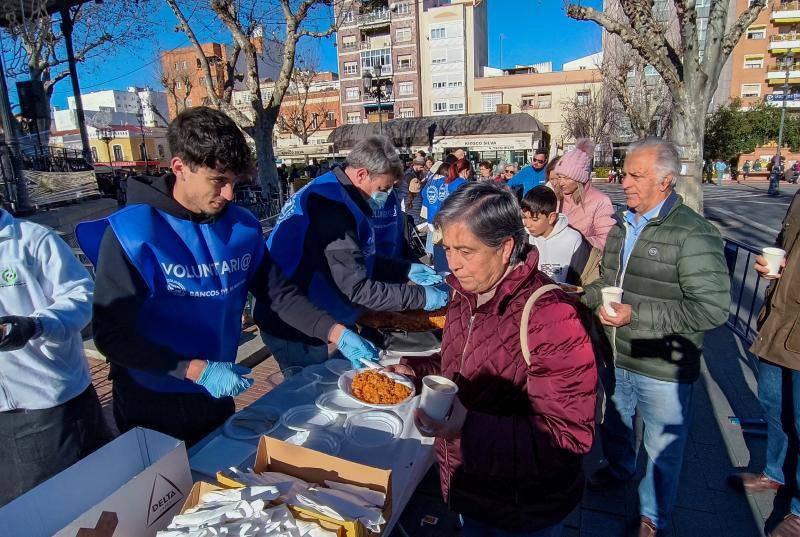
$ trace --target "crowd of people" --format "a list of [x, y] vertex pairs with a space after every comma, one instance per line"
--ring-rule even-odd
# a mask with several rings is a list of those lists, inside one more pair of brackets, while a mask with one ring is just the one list
[[[130, 180], [126, 207], [100, 220], [80, 224], [75, 231], [81, 247], [96, 268], [94, 281], [55, 232], [0, 211], [0, 467], [7, 478], [0, 482], [0, 506], [90, 453], [111, 438], [82, 353], [81, 329], [91, 320], [95, 343], [111, 364], [114, 421], [121, 432], [140, 426], [167, 433], [192, 446], [234, 413], [233, 397], [252, 387], [249, 370], [235, 363], [244, 305], [250, 293], [256, 298], [254, 317], [263, 338], [281, 368], [311, 365], [339, 355], [358, 367], [378, 359], [378, 344], [356, 328], [361, 311], [447, 310], [440, 351], [430, 356], [407, 358], [388, 368], [417, 381], [433, 373], [452, 379], [460, 389], [447, 418], [436, 421], [418, 409], [414, 418], [422, 435], [435, 437], [442, 491], [451, 509], [463, 516], [463, 536], [556, 536], [584, 493], [583, 457], [599, 442], [606, 465], [587, 479], [590, 488], [606, 488], [633, 478], [636, 468], [635, 415], [642, 417], [647, 468], [639, 486], [640, 522], [637, 535], [649, 537], [666, 527], [674, 507], [705, 332], [727, 321], [731, 287], [718, 229], [685, 204], [674, 188], [681, 169], [675, 145], [654, 137], [630, 145], [621, 176], [627, 206], [615, 213], [609, 198], [591, 185], [592, 144], [584, 140], [556, 160], [536, 149], [529, 166], [504, 165], [496, 176], [492, 162], [481, 162], [476, 172], [461, 149], [438, 161], [420, 151], [406, 169], [390, 139], [374, 135], [358, 142], [343, 164], [322, 173], [288, 200], [266, 242], [258, 219], [231, 202], [235, 185], [251, 176], [253, 162], [241, 131], [223, 113], [201, 106], [180, 113], [168, 128], [171, 172], [158, 177], [138, 177]], [[794, 329], [785, 334], [786, 350], [764, 340], [756, 351], [778, 365], [765, 366], [762, 397], [773, 414], [779, 413], [781, 368], [792, 368], [800, 349]], [[775, 415], [769, 421], [774, 445], [764, 474], [742, 476], [745, 488], [777, 488], [787, 481], [779, 469], [788, 439]], [[766, 327], [793, 296], [783, 277], [772, 285]], [[790, 253], [797, 234], [795, 203], [780, 243]], [[622, 293], [609, 303], [603, 295], [616, 288]], [[800, 523], [796, 513], [782, 527]]]

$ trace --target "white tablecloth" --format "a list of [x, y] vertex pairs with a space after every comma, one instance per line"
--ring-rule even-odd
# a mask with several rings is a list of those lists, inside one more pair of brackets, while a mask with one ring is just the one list
[[[380, 468], [392, 470], [392, 516], [383, 534], [388, 536], [418, 485], [431, 466], [434, 458], [433, 439], [421, 437], [413, 422], [412, 412], [420, 400], [418, 395], [411, 402], [393, 411], [403, 419], [404, 425], [400, 437], [390, 444], [376, 448], [366, 448], [349, 443], [344, 434], [343, 426], [346, 416], [342, 414], [331, 429], [342, 437], [341, 449], [337, 456], [344, 459]], [[245, 440], [232, 440], [222, 434], [222, 428], [218, 428], [188, 451], [194, 479], [214, 482], [215, 472], [233, 466], [245, 467], [253, 465], [259, 439]], [[326, 390], [337, 389], [335, 385], [315, 384], [301, 390], [288, 390], [279, 385], [256, 401], [252, 406], [267, 405], [283, 411], [298, 405], [313, 404], [318, 396]], [[294, 435], [296, 431], [280, 426], [268, 436], [284, 440]]]

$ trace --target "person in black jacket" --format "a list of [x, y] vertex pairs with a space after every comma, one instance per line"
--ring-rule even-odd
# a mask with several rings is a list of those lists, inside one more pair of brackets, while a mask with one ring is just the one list
[[[432, 286], [443, 279], [428, 266], [399, 259], [390, 259], [376, 255], [374, 231], [369, 221], [374, 209], [384, 205], [393, 186], [402, 173], [402, 165], [397, 151], [387, 137], [375, 136], [360, 141], [349, 154], [346, 163], [319, 177], [300, 190], [287, 202], [268, 240], [269, 253], [285, 274], [321, 309], [329, 312], [345, 325], [353, 325], [361, 311], [436, 310], [446, 305], [448, 294]], [[303, 334], [280, 320], [275, 311], [257, 304], [254, 316], [262, 331], [262, 336], [281, 366], [305, 365], [326, 361], [330, 353], [323, 341]]]
[[[243, 305], [248, 291], [285, 323], [299, 328], [304, 334], [341, 345], [348, 354], [375, 356], [375, 349], [310, 302], [293, 285], [284, 280], [266, 251], [260, 224], [248, 211], [232, 204], [234, 185], [252, 170], [250, 152], [241, 132], [226, 115], [202, 106], [182, 112], [169, 126], [168, 139], [172, 156], [171, 173], [161, 177], [139, 177], [131, 181], [128, 194], [128, 207], [100, 222], [106, 227], [79, 227], [77, 236], [88, 256], [96, 258], [96, 278], [93, 311], [94, 342], [112, 366], [114, 417], [121, 432], [139, 425], [169, 434], [193, 445], [234, 413], [233, 397], [250, 387], [253, 381], [245, 376], [249, 370], [235, 364]], [[96, 255], [92, 255], [92, 228], [103, 232]]]

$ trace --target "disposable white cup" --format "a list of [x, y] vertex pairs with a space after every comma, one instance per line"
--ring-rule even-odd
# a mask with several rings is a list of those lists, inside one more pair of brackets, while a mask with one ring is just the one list
[[452, 405], [453, 400], [458, 390], [457, 385], [452, 381], [444, 377], [435, 375], [427, 375], [422, 380], [422, 389], [420, 407], [426, 415], [435, 420], [440, 421], [446, 417]]
[[610, 304], [612, 303], [621, 303], [623, 293], [623, 289], [619, 287], [605, 287], [601, 289], [603, 306], [607, 315], [612, 317], [616, 317], [616, 313]]
[[780, 271], [782, 262], [787, 252], [779, 248], [771, 247], [766, 247], [762, 249], [762, 254], [766, 261], [769, 269], [768, 276], [777, 276]]

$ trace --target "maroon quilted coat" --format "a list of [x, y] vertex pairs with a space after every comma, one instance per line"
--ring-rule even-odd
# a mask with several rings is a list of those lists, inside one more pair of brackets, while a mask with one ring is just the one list
[[522, 311], [528, 297], [539, 287], [553, 282], [537, 269], [538, 253], [534, 248], [525, 261], [502, 281], [492, 299], [476, 308], [476, 295], [466, 292], [451, 274], [448, 281], [456, 291], [448, 309], [441, 354], [428, 358], [407, 358], [402, 361], [414, 369], [418, 379], [427, 374], [437, 373], [455, 381], [459, 387], [458, 398], [469, 411], [460, 438], [451, 442], [438, 438], [436, 444], [443, 495], [453, 511], [509, 532], [532, 531], [550, 526], [562, 520], [581, 500], [584, 482], [581, 461], [590, 448], [593, 440], [597, 374], [594, 357], [589, 338], [569, 297], [560, 291], [547, 293], [538, 300], [531, 313], [528, 332], [531, 366], [527, 367], [520, 349], [519, 330]]

